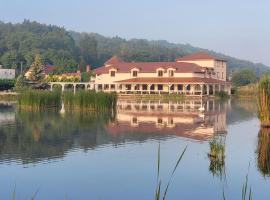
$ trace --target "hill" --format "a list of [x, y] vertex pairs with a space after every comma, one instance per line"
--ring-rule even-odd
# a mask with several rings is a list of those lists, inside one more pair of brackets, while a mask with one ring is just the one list
[[101, 65], [114, 54], [121, 56], [124, 60], [131, 61], [171, 61], [178, 57], [194, 52], [203, 50], [227, 60], [228, 60], [228, 72], [237, 69], [249, 69], [254, 70], [258, 75], [270, 70], [269, 67], [263, 64], [242, 60], [212, 51], [192, 46], [188, 44], [178, 44], [170, 43], [164, 40], [152, 41], [141, 39], [134, 39], [128, 40], [118, 37], [106, 37], [96, 33], [80, 33], [72, 31], [67, 31], [65, 28], [52, 25], [47, 25], [36, 22], [26, 20], [21, 23], [16, 24], [0, 22], [0, 64], [7, 68], [15, 68], [20, 69], [21, 62], [25, 69], [31, 64], [36, 53], [40, 53], [44, 63], [59, 66], [64, 71], [71, 68], [76, 69], [78, 65], [84, 70], [87, 63], [95, 67]]

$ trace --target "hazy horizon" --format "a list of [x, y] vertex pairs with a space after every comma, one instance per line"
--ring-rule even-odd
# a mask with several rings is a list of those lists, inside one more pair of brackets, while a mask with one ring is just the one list
[[170, 0], [165, 2], [160, 0], [139, 1], [117, 0], [109, 2], [104, 0], [95, 0], [89, 1], [83, 0], [71, 1], [67, 2], [63, 0], [54, 1], [50, 0], [45, 2], [41, 1], [29, 0], [24, 1], [16, 0], [0, 0], [2, 6], [0, 21], [7, 22], [18, 23], [26, 19], [36, 21], [41, 23], [57, 25], [73, 31], [84, 32], [93, 32], [109, 37], [118, 36], [127, 39], [131, 39], [166, 40], [173, 43], [188, 44], [197, 47], [204, 48], [242, 59], [249, 60], [258, 63], [263, 63], [270, 66], [269, 48], [270, 36], [270, 26], [266, 19], [270, 17], [268, 10], [270, 2], [263, 0], [257, 2], [250, 0], [240, 0], [236, 2], [232, 0], [221, 2], [210, 0], [206, 0], [202, 2], [177, 0]]

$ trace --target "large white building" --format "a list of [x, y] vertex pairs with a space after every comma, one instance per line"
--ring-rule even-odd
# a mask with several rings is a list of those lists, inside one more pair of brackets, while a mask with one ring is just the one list
[[223, 91], [230, 95], [230, 84], [227, 80], [227, 76], [226, 72], [227, 64], [225, 60], [215, 57], [205, 52], [200, 52], [178, 58], [173, 62], [126, 62], [115, 56], [110, 59], [101, 67], [94, 69], [95, 77], [93, 80], [94, 88], [98, 91], [107, 91], [109, 92], [114, 91], [120, 93], [139, 93], [143, 94], [166, 93], [177, 93], [189, 95], [196, 95], [200, 96], [207, 95], [213, 95], [217, 92]]
[[0, 79], [14, 79], [15, 77], [15, 69], [3, 69], [1, 65], [0, 66]]

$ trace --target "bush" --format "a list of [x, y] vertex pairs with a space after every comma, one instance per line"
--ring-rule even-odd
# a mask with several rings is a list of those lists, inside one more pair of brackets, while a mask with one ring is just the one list
[[12, 89], [15, 85], [15, 79], [0, 79], [0, 91], [3, 90], [7, 90]]

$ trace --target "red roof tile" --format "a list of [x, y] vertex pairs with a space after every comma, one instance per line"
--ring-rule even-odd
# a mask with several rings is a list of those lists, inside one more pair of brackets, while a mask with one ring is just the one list
[[49, 74], [49, 73], [53, 72], [53, 71], [55, 68], [55, 66], [51, 65], [46, 65], [44, 69], [45, 74]]
[[118, 81], [116, 82], [121, 83], [223, 83], [225, 84], [227, 82], [219, 80], [211, 78], [204, 78], [192, 77], [188, 78], [174, 77], [136, 77], [138, 78], [134, 78]]
[[123, 60], [121, 60], [117, 55], [113, 55], [115, 56], [112, 56], [109, 60], [105, 62], [105, 65], [111, 65], [123, 62]]
[[94, 73], [99, 74], [105, 73], [109, 73], [109, 69], [115, 68], [117, 69], [117, 73], [126, 73], [130, 72], [133, 68], [137, 68], [142, 72], [148, 73], [153, 72], [155, 73], [158, 68], [168, 69], [169, 68], [174, 68], [175, 72], [182, 73], [190, 73], [195, 72], [200, 73], [204, 73], [205, 68], [202, 67], [198, 65], [192, 63], [176, 62], [118, 62], [120, 63], [115, 63], [110, 65], [110, 66], [105, 67], [105, 66], [94, 69]]
[[220, 60], [225, 61], [225, 60], [218, 58], [209, 54], [210, 53], [204, 52], [198, 52], [191, 54], [181, 57], [177, 58], [176, 61], [184, 61], [199, 60]]

